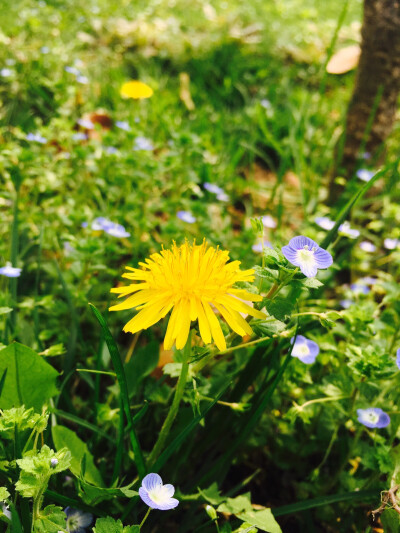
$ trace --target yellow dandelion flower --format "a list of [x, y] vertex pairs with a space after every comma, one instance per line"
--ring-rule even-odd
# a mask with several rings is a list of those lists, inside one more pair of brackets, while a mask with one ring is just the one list
[[131, 81], [127, 82], [122, 85], [120, 91], [120, 95], [125, 98], [140, 99], [150, 98], [153, 94], [153, 89], [144, 83], [136, 80]]
[[229, 262], [229, 252], [209, 247], [205, 241], [200, 245], [186, 243], [178, 247], [174, 242], [172, 249], [153, 254], [143, 263], [138, 263], [143, 269], [126, 267], [129, 272], [122, 276], [138, 283], [110, 290], [122, 297], [130, 295], [123, 303], [112, 306], [109, 311], [117, 311], [135, 308], [140, 312], [124, 326], [124, 331], [134, 333], [150, 327], [167, 315], [172, 310], [164, 341], [164, 348], [168, 351], [176, 342], [176, 348], [181, 349], [185, 346], [189, 333], [191, 322], [197, 320], [201, 337], [206, 344], [214, 342], [221, 351], [226, 349], [226, 342], [219, 322], [214, 312], [215, 307], [233, 331], [242, 336], [252, 333], [252, 329], [240, 313], [246, 313], [255, 317], [264, 318], [265, 314], [248, 305], [245, 301], [261, 301], [262, 297], [239, 288], [234, 288], [235, 282], [254, 281], [254, 270], [240, 271], [240, 261]]

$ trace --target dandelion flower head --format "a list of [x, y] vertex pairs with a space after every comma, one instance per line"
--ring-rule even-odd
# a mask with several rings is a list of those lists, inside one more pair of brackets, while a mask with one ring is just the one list
[[174, 242], [172, 248], [153, 254], [143, 263], [139, 263], [142, 269], [127, 267], [128, 272], [122, 276], [135, 282], [127, 286], [114, 288], [111, 292], [118, 293], [120, 297], [129, 296], [125, 301], [110, 308], [111, 312], [135, 308], [140, 312], [125, 325], [124, 331], [134, 333], [152, 326], [164, 317], [172, 310], [164, 341], [164, 349], [169, 350], [176, 342], [176, 348], [181, 349], [185, 346], [192, 321], [198, 321], [200, 335], [205, 344], [211, 343], [213, 338], [219, 350], [226, 350], [226, 343], [222, 330], [214, 311], [218, 311], [233, 331], [242, 336], [252, 333], [252, 329], [239, 313], [245, 313], [260, 318], [265, 318], [264, 314], [245, 303], [245, 301], [260, 302], [263, 297], [233, 286], [238, 282], [250, 282], [254, 280], [254, 270], [240, 271], [240, 261], [229, 262], [229, 252], [210, 247], [205, 241], [200, 245], [186, 243], [178, 247]]
[[120, 95], [125, 98], [140, 99], [150, 98], [153, 94], [153, 89], [144, 83], [140, 81], [136, 80], [132, 80], [127, 82], [122, 85], [120, 91]]

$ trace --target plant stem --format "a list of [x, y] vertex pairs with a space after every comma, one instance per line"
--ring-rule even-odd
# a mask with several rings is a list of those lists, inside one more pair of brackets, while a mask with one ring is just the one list
[[188, 375], [189, 361], [191, 350], [191, 332], [190, 332], [185, 346], [182, 351], [183, 357], [181, 372], [177, 384], [173, 401], [170, 409], [162, 427], [159, 437], [149, 457], [149, 463], [153, 464], [160, 454], [164, 446], [166, 440], [169, 434], [170, 430], [178, 412], [179, 406], [182, 399]]
[[141, 529], [146, 520], [150, 513], [151, 509], [150, 507], [149, 507], [147, 512], [139, 526], [140, 530]]

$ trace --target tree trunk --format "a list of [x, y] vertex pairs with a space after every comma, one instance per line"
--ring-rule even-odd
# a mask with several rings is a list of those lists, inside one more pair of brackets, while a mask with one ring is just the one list
[[337, 176], [351, 177], [362, 159], [363, 155], [360, 151], [371, 154], [372, 160], [376, 160], [379, 150], [390, 133], [395, 119], [398, 95], [400, 88], [400, 0], [364, 0], [364, 13], [362, 29], [362, 37], [361, 54], [353, 93], [348, 109], [345, 131], [336, 148], [335, 167], [332, 174], [328, 201], [332, 206], [340, 192], [340, 186], [334, 181]]

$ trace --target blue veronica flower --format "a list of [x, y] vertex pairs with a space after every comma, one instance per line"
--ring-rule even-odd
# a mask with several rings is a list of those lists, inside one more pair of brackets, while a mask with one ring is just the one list
[[397, 351], [396, 356], [396, 362], [397, 366], [399, 369], [400, 371], [400, 347]]
[[79, 76], [81, 74], [79, 70], [79, 69], [75, 68], [77, 67], [71, 66], [65, 66], [64, 69], [67, 72], [76, 76]]
[[93, 520], [93, 515], [71, 507], [66, 507], [64, 511], [67, 517], [66, 524], [66, 528], [69, 533], [86, 533], [86, 528], [90, 526]]
[[282, 247], [282, 252], [286, 259], [294, 265], [300, 268], [301, 272], [307, 277], [314, 277], [317, 273], [318, 269], [324, 269], [329, 267], [333, 262], [331, 254], [317, 245], [314, 241], [304, 236], [299, 236], [291, 239], [288, 245]]
[[179, 504], [178, 500], [172, 497], [175, 491], [174, 486], [170, 484], [163, 485], [161, 477], [158, 474], [150, 473], [143, 478], [142, 485], [139, 489], [139, 494], [144, 503], [153, 509], [164, 510], [169, 510], [175, 508]]
[[106, 225], [103, 229], [106, 233], [114, 237], [118, 238], [122, 238], [129, 237], [131, 234], [125, 230], [124, 226], [121, 225], [116, 223], [113, 223], [109, 225]]
[[268, 228], [273, 229], [277, 227], [277, 223], [276, 222], [271, 215], [266, 215], [262, 217], [262, 223], [264, 227]]
[[273, 107], [272, 106], [271, 102], [267, 99], [263, 99], [260, 101], [260, 105], [265, 109], [269, 110]]
[[119, 151], [116, 147], [110, 146], [106, 146], [108, 147], [104, 147], [105, 152], [108, 154], [112, 155], [116, 155], [120, 152]]
[[358, 281], [350, 285], [350, 289], [354, 292], [353, 293], [358, 295], [363, 294], [365, 295], [369, 293], [371, 289], [364, 283], [360, 283], [360, 280], [358, 280]]
[[134, 142], [133, 150], [138, 151], [143, 150], [147, 151], [151, 151], [155, 148], [151, 140], [147, 138], [142, 136], [137, 136]]
[[339, 226], [338, 231], [342, 234], [350, 238], [355, 239], [360, 235], [360, 231], [357, 230], [352, 228], [351, 227], [348, 221], [345, 222]]
[[0, 268], [0, 275], [2, 275], [11, 278], [15, 278], [20, 276], [21, 274], [22, 269], [14, 267], [9, 264], [5, 266]]
[[82, 132], [78, 132], [72, 135], [71, 134], [71, 139], [74, 140], [78, 141], [87, 140], [88, 138], [87, 134], [86, 134]]
[[319, 347], [317, 343], [301, 335], [297, 335], [297, 337], [292, 337], [290, 343], [294, 344], [292, 349], [291, 356], [299, 359], [306, 364], [310, 364], [314, 363], [316, 358], [319, 353]]
[[85, 85], [89, 83], [89, 80], [86, 76], [82, 75], [78, 75], [76, 78], [76, 80], [78, 83], [85, 84]]
[[263, 247], [266, 248], [273, 248], [270, 242], [266, 240], [264, 240], [263, 243], [259, 242], [258, 243], [253, 245], [252, 248], [253, 251], [257, 253], [262, 253], [263, 249]]
[[28, 133], [26, 136], [26, 140], [31, 141], [37, 142], [41, 144], [43, 144], [47, 143], [47, 139], [43, 137], [38, 133]]
[[178, 211], [176, 215], [178, 218], [187, 223], [192, 224], [196, 222], [196, 218], [193, 216], [191, 212], [187, 211]]
[[14, 73], [15, 72], [11, 69], [7, 68], [2, 68], [0, 71], [0, 75], [3, 77], [11, 77]]
[[390, 238], [385, 238], [384, 241], [383, 245], [385, 249], [392, 250], [396, 249], [396, 248], [400, 247], [400, 242], [398, 239]]
[[369, 428], [382, 428], [387, 427], [390, 423], [390, 419], [389, 415], [379, 408], [367, 408], [365, 409], [357, 409], [358, 421], [362, 424]]
[[349, 299], [344, 299], [339, 302], [342, 308], [347, 309], [352, 305], [354, 304], [354, 301], [353, 301]]
[[88, 119], [83, 118], [77, 120], [77, 124], [81, 126], [83, 128], [90, 130], [94, 129], [95, 127], [92, 121]]
[[125, 131], [131, 131], [131, 128], [128, 122], [124, 121], [116, 121], [115, 124], [116, 127]]
[[46, 46], [43, 46], [40, 48], [40, 52], [43, 54], [48, 54], [50, 52], [50, 48]]
[[224, 191], [216, 196], [217, 200], [222, 201], [220, 202], [225, 202], [229, 201], [230, 198], [229, 197]]
[[357, 177], [363, 181], [367, 182], [370, 181], [375, 174], [375, 172], [367, 169], [358, 169], [356, 173]]
[[224, 194], [224, 190], [222, 188], [215, 184], [207, 182], [206, 181], [203, 185], [205, 189], [209, 192], [217, 195], [222, 194]]
[[336, 223], [327, 217], [323, 216], [321, 217], [316, 217], [315, 219], [315, 223], [323, 229], [328, 231], [332, 229], [334, 226], [335, 224]]
[[108, 219], [104, 217], [99, 217], [95, 218], [91, 225], [91, 229], [95, 230], [96, 231], [104, 230], [110, 226], [112, 226], [114, 223]]
[[376, 246], [372, 243], [369, 241], [363, 241], [359, 243], [359, 247], [364, 251], [370, 253], [374, 253], [372, 252], [376, 251]]

